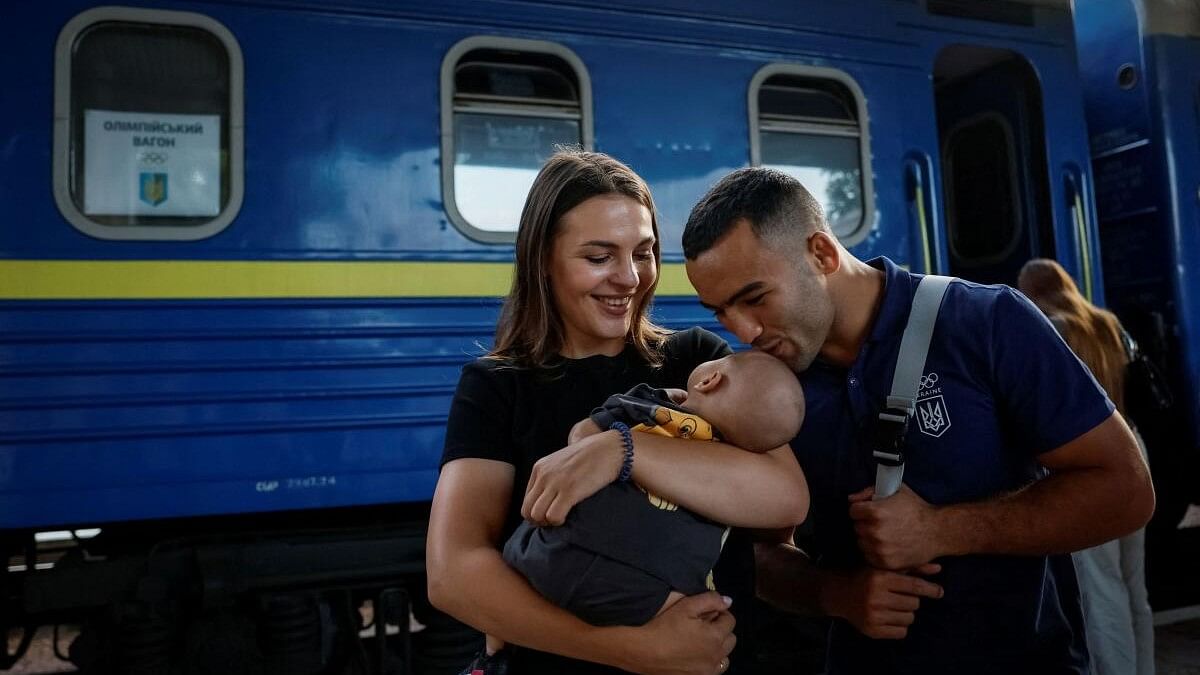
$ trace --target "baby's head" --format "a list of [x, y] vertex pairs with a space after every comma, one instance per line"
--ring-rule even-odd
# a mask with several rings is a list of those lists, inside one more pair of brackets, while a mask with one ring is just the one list
[[688, 396], [684, 405], [714, 425], [728, 442], [749, 451], [764, 452], [785, 444], [798, 433], [804, 417], [804, 399], [801, 387], [794, 373], [782, 362], [762, 352], [746, 351], [701, 364], [690, 374], [687, 386]]

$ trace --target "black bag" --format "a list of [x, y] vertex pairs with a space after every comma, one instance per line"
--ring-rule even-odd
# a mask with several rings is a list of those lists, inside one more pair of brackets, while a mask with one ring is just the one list
[[1122, 328], [1122, 339], [1130, 362], [1126, 365], [1124, 391], [1125, 404], [1131, 418], [1137, 423], [1169, 408], [1173, 403], [1173, 397], [1165, 375], [1149, 357], [1140, 350], [1136, 342]]

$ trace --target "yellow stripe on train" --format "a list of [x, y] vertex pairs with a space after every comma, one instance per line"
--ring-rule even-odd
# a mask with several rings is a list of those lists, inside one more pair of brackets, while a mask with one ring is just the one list
[[[462, 262], [335, 261], [204, 261], [186, 260], [128, 261], [0, 260], [0, 300], [201, 299], [460, 297], [494, 297], [506, 295], [511, 283], [512, 263]], [[658, 290], [659, 295], [694, 295], [681, 263], [664, 264]]]

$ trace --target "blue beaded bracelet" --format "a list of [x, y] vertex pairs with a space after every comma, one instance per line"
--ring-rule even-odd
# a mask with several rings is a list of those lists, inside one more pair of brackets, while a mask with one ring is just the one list
[[625, 482], [629, 481], [632, 473], [633, 460], [634, 454], [633, 437], [629, 427], [624, 423], [619, 421], [615, 421], [610, 425], [610, 429], [618, 431], [622, 437], [622, 442], [624, 449], [624, 455], [622, 465], [617, 480], [619, 482]]

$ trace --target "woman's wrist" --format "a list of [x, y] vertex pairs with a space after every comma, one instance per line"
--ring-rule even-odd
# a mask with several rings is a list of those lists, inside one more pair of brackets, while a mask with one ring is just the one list
[[617, 478], [617, 482], [627, 482], [631, 479], [633, 467], [634, 455], [634, 448], [632, 432], [628, 426], [624, 423], [619, 421], [614, 421], [610, 428], [620, 434], [622, 447], [622, 463]]
[[605, 465], [610, 466], [612, 470], [605, 470], [602, 475], [611, 476], [614, 481], [618, 478], [624, 459], [624, 451], [622, 435], [617, 430], [609, 429], [584, 439], [580, 442], [591, 445], [587, 449], [589, 453], [593, 452], [600, 453], [604, 458]]
[[591, 658], [585, 659], [630, 672], [636, 672], [639, 665], [636, 655], [643, 653], [640, 640], [642, 632], [639, 628], [627, 626], [610, 626], [606, 627], [594, 627], [588, 641], [592, 643], [594, 653]]

